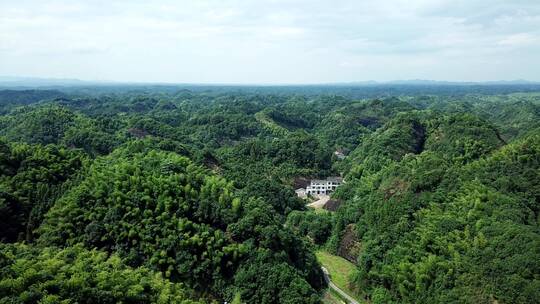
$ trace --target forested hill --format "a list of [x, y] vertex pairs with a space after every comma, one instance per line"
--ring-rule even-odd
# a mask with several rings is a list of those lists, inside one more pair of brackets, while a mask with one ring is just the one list
[[15, 90], [9, 89], [7, 90], [0, 90], [0, 113], [4, 114], [14, 107], [36, 103], [42, 100], [48, 100], [56, 98], [62, 98], [67, 95], [57, 90]]
[[411, 80], [388, 82], [361, 82], [320, 84], [262, 85], [253, 84], [237, 85], [200, 84], [132, 83], [104, 82], [98, 83], [75, 80], [71, 81], [31, 82], [22, 81], [18, 83], [10, 82], [4, 82], [0, 81], [0, 90], [10, 90], [22, 92], [38, 89], [43, 92], [50, 91], [60, 91], [73, 96], [97, 96], [105, 94], [148, 93], [148, 92], [170, 94], [175, 94], [181, 91], [197, 93], [237, 94], [286, 95], [299, 95], [313, 97], [323, 95], [334, 95], [357, 99], [366, 98], [376, 98], [398, 96], [424, 96], [428, 95], [449, 96], [461, 96], [473, 94], [496, 95], [519, 93], [534, 93], [540, 91], [540, 82], [514, 81], [488, 82], [455, 82]]
[[[349, 88], [269, 88], [246, 90], [228, 87], [196, 88], [135, 87], [127, 88], [61, 88], [57, 91], [33, 90], [0, 92], [0, 303], [275, 303], [321, 303], [327, 286], [314, 251], [323, 250], [343, 257], [354, 264], [348, 288], [370, 303], [537, 303], [540, 298], [540, 92], [501, 86], [468, 87], [467, 92], [452, 86], [427, 91], [413, 86], [375, 93], [350, 94]], [[310, 210], [293, 191], [308, 179], [342, 175], [346, 181], [333, 195], [333, 211]]]

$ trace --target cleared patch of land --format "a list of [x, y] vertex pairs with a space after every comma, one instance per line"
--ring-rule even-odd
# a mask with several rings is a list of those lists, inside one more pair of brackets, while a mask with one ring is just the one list
[[321, 250], [316, 252], [316, 256], [322, 266], [328, 270], [330, 278], [335, 285], [345, 292], [350, 296], [358, 300], [362, 298], [350, 288], [350, 278], [356, 266], [352, 263], [343, 258], [329, 253]]
[[328, 201], [330, 197], [326, 195], [321, 195], [318, 200], [315, 201], [306, 205], [309, 207], [311, 207], [317, 209], [322, 208]]

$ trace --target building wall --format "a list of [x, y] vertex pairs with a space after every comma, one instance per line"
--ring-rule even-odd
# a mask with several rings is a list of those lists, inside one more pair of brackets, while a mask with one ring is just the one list
[[306, 189], [302, 188], [301, 188], [299, 189], [298, 189], [295, 191], [298, 197], [305, 198], [307, 193], [306, 194]]
[[310, 185], [306, 188], [306, 194], [321, 195], [326, 195], [334, 191], [341, 183], [341, 182], [334, 180], [312, 180]]

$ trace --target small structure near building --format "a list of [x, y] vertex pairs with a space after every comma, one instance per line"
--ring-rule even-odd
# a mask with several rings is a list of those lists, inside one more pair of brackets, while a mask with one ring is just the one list
[[344, 154], [343, 150], [337, 150], [334, 152], [334, 156], [335, 155], [337, 159], [342, 160], [345, 158], [345, 154]]
[[321, 180], [311, 180], [310, 185], [306, 187], [305, 192], [306, 195], [328, 195], [336, 189], [340, 185], [343, 183], [343, 178], [339, 177], [328, 177], [327, 179]]
[[298, 188], [300, 189], [296, 189], [295, 192], [296, 193], [298, 197], [303, 198], [307, 197], [306, 190], [305, 188]]

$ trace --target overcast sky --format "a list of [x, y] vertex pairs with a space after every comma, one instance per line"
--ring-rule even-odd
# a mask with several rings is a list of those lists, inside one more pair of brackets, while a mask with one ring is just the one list
[[0, 0], [0, 75], [150, 82], [203, 83], [303, 83], [348, 82], [371, 80], [424, 79], [459, 81], [473, 81], [523, 79], [540, 81], [540, 0], [389, 0], [321, 1], [317, 0], [295, 1], [208, 1], [204, 0], [182, 1], [156, 1]]

